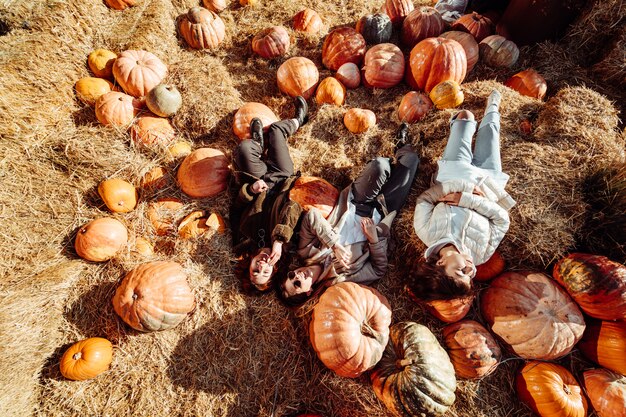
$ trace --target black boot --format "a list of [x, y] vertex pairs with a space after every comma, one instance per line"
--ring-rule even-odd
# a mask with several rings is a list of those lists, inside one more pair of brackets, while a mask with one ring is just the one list
[[295, 108], [296, 106], [295, 114], [295, 118], [298, 122], [300, 127], [304, 125], [308, 120], [308, 104], [306, 100], [301, 96], [297, 96], [295, 100]]
[[254, 118], [251, 120], [250, 127], [251, 140], [258, 142], [261, 147], [262, 150], [263, 148], [263, 125], [262, 121], [258, 118]]
[[395, 139], [395, 151], [396, 151], [406, 145], [408, 142], [409, 137], [408, 136], [408, 131], [409, 127], [407, 123], [403, 122], [398, 129]]

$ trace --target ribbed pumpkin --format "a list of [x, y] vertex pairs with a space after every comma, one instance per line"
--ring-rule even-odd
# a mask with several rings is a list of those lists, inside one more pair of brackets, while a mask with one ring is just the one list
[[429, 96], [435, 107], [439, 109], [444, 109], [457, 107], [464, 102], [464, 95], [458, 83], [452, 80], [446, 80], [436, 85], [430, 92]]
[[365, 55], [365, 62], [363, 68], [364, 78], [369, 85], [376, 88], [390, 88], [400, 83], [403, 79], [405, 67], [405, 60], [401, 50], [396, 45], [389, 43], [382, 43], [369, 49]]
[[376, 365], [382, 356], [389, 337], [389, 326], [391, 322], [391, 308], [386, 298], [375, 289], [350, 282], [342, 282], [332, 286], [323, 293], [313, 311], [309, 330], [311, 343], [319, 358], [327, 367], [338, 375], [344, 377], [355, 378]]
[[91, 70], [96, 77], [109, 79], [113, 79], [112, 68], [113, 64], [118, 55], [114, 52], [109, 50], [103, 49], [96, 49], [89, 54], [88, 59], [88, 65]]
[[141, 182], [141, 186], [142, 190], [147, 191], [153, 191], [158, 190], [163, 188], [168, 185], [167, 170], [163, 167], [157, 166], [146, 172], [142, 178]]
[[445, 27], [445, 23], [439, 13], [433, 7], [427, 6], [422, 6], [412, 11], [406, 18], [403, 23], [401, 33], [401, 39], [403, 44], [408, 47], [412, 47], [424, 39], [429, 38], [436, 37], [442, 33]]
[[116, 82], [123, 88], [125, 92], [135, 97], [140, 97], [144, 96], [153, 88], [162, 82], [167, 73], [167, 67], [160, 59], [150, 52], [139, 50], [128, 50], [121, 53], [115, 61], [112, 69]]
[[345, 102], [346, 90], [342, 83], [333, 77], [327, 77], [318, 85], [315, 99], [318, 104], [331, 104], [341, 106]]
[[371, 14], [363, 16], [357, 23], [356, 29], [363, 37], [368, 44], [376, 44], [385, 43], [390, 40], [392, 33], [392, 24], [388, 15], [384, 13], [378, 13], [371, 15]]
[[585, 391], [591, 402], [599, 417], [626, 417], [626, 377], [615, 373], [605, 369], [595, 369], [583, 372]]
[[499, 35], [492, 35], [483, 39], [479, 44], [480, 58], [488, 65], [494, 67], [511, 67], [516, 63], [519, 57], [519, 49], [514, 43]]
[[414, 5], [412, 0], [385, 0], [385, 1], [381, 9], [381, 11], [387, 14], [390, 18], [394, 26], [398, 26], [402, 24], [404, 20], [414, 9]]
[[104, 125], [110, 125], [118, 127], [126, 127], [132, 123], [141, 106], [140, 102], [131, 96], [120, 92], [111, 91], [102, 95], [96, 100], [95, 113], [98, 121]]
[[444, 327], [443, 332], [444, 341], [449, 355], [458, 377], [470, 379], [481, 378], [490, 374], [494, 371], [501, 359], [501, 352], [499, 347], [494, 339], [491, 335], [482, 325], [475, 321], [471, 320], [464, 320]]
[[470, 295], [468, 296], [455, 298], [448, 300], [433, 300], [424, 302], [424, 306], [428, 312], [443, 322], [452, 323], [456, 322], [462, 319], [466, 316], [470, 309], [474, 299], [474, 295]]
[[581, 388], [574, 377], [566, 368], [553, 363], [530, 361], [516, 374], [516, 390], [519, 398], [541, 417], [586, 417], [587, 403]]
[[281, 26], [273, 26], [263, 30], [256, 34], [252, 40], [252, 50], [263, 58], [270, 59], [284, 55], [288, 52], [290, 45], [290, 41], [289, 34], [285, 28]]
[[178, 182], [183, 192], [188, 195], [195, 198], [203, 198], [215, 196], [225, 190], [228, 184], [229, 170], [229, 161], [222, 151], [211, 148], [199, 148], [186, 157], [179, 168], [177, 176]]
[[315, 92], [319, 79], [319, 72], [316, 66], [310, 59], [302, 57], [292, 57], [285, 61], [279, 68], [277, 72], [277, 81], [280, 91], [293, 97], [300, 95], [307, 99], [311, 98]]
[[578, 346], [585, 356], [599, 365], [626, 376], [626, 322], [617, 321], [619, 322], [589, 320], [584, 335]]
[[113, 212], [119, 212], [123, 213], [132, 211], [136, 207], [138, 196], [138, 194], [134, 186], [128, 182], [120, 178], [113, 178], [102, 181], [98, 186], [98, 193], [109, 210]]
[[376, 124], [376, 118], [375, 114], [371, 110], [355, 108], [352, 108], [347, 111], [344, 116], [344, 124], [350, 132], [357, 134], [362, 133], [368, 130]]
[[162, 117], [168, 117], [173, 115], [178, 111], [182, 104], [182, 98], [178, 89], [174, 85], [160, 84], [151, 90], [150, 90], [146, 98], [146, 104], [152, 113]]
[[65, 378], [73, 380], [85, 380], [93, 378], [109, 369], [110, 365], [112, 361], [113, 349], [111, 342], [106, 339], [98, 337], [93, 337], [75, 343], [66, 350], [60, 360], [60, 372]]
[[478, 43], [484, 39], [484, 38], [493, 34], [495, 28], [493, 22], [488, 18], [480, 14], [474, 12], [462, 16], [451, 25], [451, 30], [466, 32], [472, 35]]
[[449, 31], [441, 34], [440, 37], [454, 40], [460, 43], [464, 50], [466, 55], [467, 63], [467, 74], [471, 71], [479, 59], [479, 48], [478, 44], [472, 35], [468, 33], [459, 31]]
[[418, 87], [428, 93], [438, 84], [444, 81], [449, 80], [455, 81], [460, 84], [465, 78], [467, 67], [467, 61], [464, 49], [459, 42], [451, 39], [439, 38], [428, 38], [418, 43], [412, 50], [410, 54], [410, 67], [415, 82]]
[[352, 63], [344, 63], [337, 71], [335, 77], [348, 89], [355, 89], [360, 85], [361, 81], [361, 74], [359, 68], [356, 64]]
[[510, 77], [504, 84], [508, 87], [513, 89], [523, 95], [539, 99], [543, 99], [547, 90], [547, 85], [546, 81], [538, 72], [533, 69], [527, 69]]
[[134, 124], [130, 127], [131, 137], [136, 145], [149, 147], [152, 146], [168, 146], [176, 137], [176, 132], [168, 119], [149, 113], [145, 113], [136, 119]]
[[113, 84], [105, 79], [93, 77], [85, 77], [77, 81], [75, 85], [77, 96], [82, 102], [90, 106], [94, 106], [98, 98], [104, 94], [111, 92], [114, 88]]
[[453, 366], [446, 352], [439, 343], [437, 339], [427, 327], [413, 322], [400, 322], [392, 326], [390, 330], [390, 341], [385, 350], [382, 359], [370, 375], [374, 391], [376, 395], [395, 416], [438, 416], [444, 414], [455, 401], [456, 380]]
[[566, 355], [581, 338], [585, 328], [585, 323], [581, 312], [565, 291], [546, 275], [538, 272], [506, 272], [495, 279], [481, 297], [481, 310], [492, 331], [504, 341], [510, 350], [519, 356], [526, 359], [552, 360]]
[[142, 332], [164, 330], [177, 326], [195, 307], [195, 299], [187, 281], [187, 275], [180, 264], [174, 262], [156, 261], [142, 264], [130, 271], [124, 278], [117, 289], [112, 301], [115, 312], [130, 326], [135, 329]]
[[322, 61], [324, 66], [333, 71], [335, 71], [345, 63], [350, 62], [360, 65], [363, 59], [366, 49], [366, 42], [362, 35], [352, 28], [348, 27], [343, 27], [334, 30], [329, 34], [324, 41], [322, 48]]
[[321, 178], [310, 176], [301, 176], [296, 181], [294, 185], [289, 192], [289, 197], [291, 201], [295, 201], [306, 211], [313, 207], [320, 211], [324, 218], [328, 218], [330, 214], [337, 202], [339, 197], [339, 191], [331, 184], [327, 181]]
[[278, 118], [274, 112], [268, 107], [261, 103], [251, 102], [246, 103], [238, 109], [234, 116], [233, 123], [233, 131], [237, 136], [241, 140], [250, 138], [250, 123], [253, 118], [258, 118], [263, 122], [264, 131], [267, 131], [271, 124], [278, 121]]
[[323, 27], [323, 23], [321, 18], [317, 12], [309, 8], [305, 8], [296, 14], [293, 19], [293, 26], [295, 30], [307, 33], [312, 34], [318, 33]]
[[137, 1], [138, 0], [105, 0], [106, 4], [110, 7], [117, 10], [123, 10], [129, 7], [136, 5]]
[[603, 320], [626, 320], [626, 266], [602, 256], [580, 253], [573, 253], [558, 261], [553, 270], [553, 277], [561, 284], [588, 315]]
[[498, 250], [496, 250], [490, 258], [483, 264], [477, 266], [477, 271], [474, 280], [481, 281], [486, 281], [490, 280], [494, 278], [503, 272], [505, 268], [505, 262]]
[[166, 197], [150, 203], [147, 210], [147, 216], [155, 230], [156, 234], [160, 236], [165, 236], [174, 230], [174, 225], [183, 215], [184, 204], [179, 199], [172, 197]]
[[96, 262], [100, 262], [108, 260], [114, 257], [118, 252], [122, 250], [127, 243], [128, 239], [128, 233], [126, 227], [119, 221], [115, 219], [106, 217], [91, 221], [80, 228], [76, 236], [75, 243], [75, 250], [80, 257], [86, 260]]
[[204, 7], [211, 11], [215, 13], [219, 13], [226, 9], [227, 5], [227, 4], [226, 0], [203, 0], [203, 3]]
[[209, 49], [216, 48], [223, 40], [225, 36], [225, 25], [221, 18], [214, 12], [199, 6], [194, 6], [184, 15], [179, 18], [178, 27], [180, 33], [190, 47], [194, 49]]
[[400, 103], [398, 110], [398, 116], [399, 120], [409, 123], [415, 123], [420, 120], [429, 112], [432, 107], [432, 102], [429, 97], [424, 94], [419, 92], [411, 91], [404, 96]]

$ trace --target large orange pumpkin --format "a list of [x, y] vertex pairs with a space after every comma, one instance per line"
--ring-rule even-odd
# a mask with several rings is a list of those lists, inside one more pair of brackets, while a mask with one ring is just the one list
[[134, 6], [137, 2], [137, 0], [105, 0], [106, 4], [110, 7], [117, 10], [123, 10], [127, 8], [128, 7], [130, 7]]
[[471, 71], [479, 59], [479, 48], [478, 44], [472, 35], [468, 33], [459, 31], [449, 31], [441, 34], [440, 37], [457, 41], [461, 44], [466, 54], [467, 64], [467, 74]]
[[121, 53], [115, 61], [112, 68], [115, 79], [120, 86], [129, 94], [135, 97], [141, 97], [146, 95], [151, 89], [160, 84], [167, 74], [167, 67], [160, 59], [150, 52], [139, 50], [128, 50]]
[[98, 193], [109, 210], [113, 212], [119, 212], [123, 213], [132, 211], [136, 207], [138, 196], [138, 194], [134, 186], [125, 180], [118, 178], [113, 178], [102, 181], [98, 186]]
[[263, 58], [270, 59], [284, 55], [288, 52], [290, 45], [290, 41], [289, 34], [285, 28], [281, 26], [273, 26], [263, 30], [256, 34], [252, 40], [252, 50]]
[[112, 67], [114, 62], [118, 55], [112, 51], [104, 49], [96, 49], [89, 54], [88, 59], [88, 65], [91, 70], [95, 76], [101, 78], [112, 79], [113, 76], [112, 71]]
[[215, 196], [225, 190], [227, 186], [229, 174], [229, 161], [222, 151], [211, 148], [199, 148], [186, 157], [179, 168], [177, 178], [183, 192], [192, 197], [197, 198], [203, 198]]
[[626, 377], [615, 373], [605, 369], [586, 370], [583, 374], [585, 391], [591, 402], [599, 417], [626, 417]]
[[184, 15], [180, 17], [178, 25], [179, 30], [186, 42], [191, 48], [198, 49], [209, 49], [216, 48], [223, 40], [225, 36], [225, 25], [221, 18], [214, 12], [199, 6], [194, 6]]
[[109, 369], [112, 360], [113, 348], [111, 342], [106, 339], [98, 337], [93, 337], [75, 343], [67, 349], [61, 358], [60, 363], [60, 372], [66, 378], [73, 380], [86, 380], [94, 377]]
[[278, 121], [278, 118], [274, 112], [268, 107], [261, 103], [250, 102], [246, 103], [238, 109], [234, 116], [233, 123], [233, 131], [237, 136], [241, 140], [250, 138], [250, 123], [253, 118], [259, 118], [262, 122], [265, 131], [267, 131], [271, 124]]
[[493, 22], [488, 18], [480, 14], [475, 12], [461, 16], [451, 26], [451, 30], [466, 32], [472, 35], [478, 43], [486, 37], [493, 34], [495, 28]]
[[420, 120], [429, 112], [432, 107], [432, 102], [429, 97], [422, 93], [411, 91], [404, 96], [400, 103], [398, 110], [398, 118], [402, 121], [409, 123], [415, 123]]
[[184, 205], [179, 199], [172, 197], [165, 197], [149, 204], [147, 214], [149, 220], [153, 226], [157, 235], [163, 236], [168, 234], [174, 230], [174, 224], [182, 217]]
[[402, 43], [408, 47], [412, 47], [422, 40], [427, 38], [436, 37], [442, 33], [445, 27], [445, 23], [438, 11], [434, 8], [429, 6], [421, 6], [410, 13], [403, 22], [401, 34]]
[[371, 288], [350, 282], [342, 282], [330, 287], [320, 298], [318, 303], [314, 308], [310, 328], [310, 339], [314, 349], [324, 365], [340, 376], [355, 378], [376, 365], [381, 358], [389, 337], [389, 326], [391, 322], [391, 308], [386, 298], [377, 291]]
[[315, 99], [318, 104], [331, 104], [339, 106], [344, 104], [346, 93], [346, 89], [340, 81], [333, 77], [327, 77], [318, 85]]
[[593, 317], [604, 320], [626, 320], [626, 266], [610, 260], [603, 256], [580, 253], [573, 253], [558, 261], [553, 270], [553, 276], [568, 292], [586, 313]]
[[292, 57], [284, 62], [279, 68], [277, 72], [277, 81], [279, 89], [284, 93], [294, 97], [301, 95], [307, 100], [312, 97], [315, 92], [319, 79], [319, 72], [316, 66], [310, 59], [302, 57]]
[[365, 109], [356, 108], [352, 108], [347, 111], [344, 116], [344, 124], [350, 132], [357, 134], [363, 133], [368, 130], [376, 124], [376, 118], [375, 114], [371, 110]]
[[505, 268], [505, 262], [498, 250], [496, 250], [490, 258], [483, 264], [477, 266], [477, 271], [474, 280], [481, 281], [486, 281], [490, 280], [494, 278], [503, 272]]
[[319, 210], [322, 214], [324, 218], [328, 218], [338, 200], [339, 192], [334, 186], [327, 181], [321, 178], [310, 176], [303, 176], [298, 178], [289, 193], [290, 200], [297, 202], [304, 210], [308, 210], [313, 207]]
[[617, 322], [592, 320], [587, 323], [587, 327], [582, 339], [579, 343], [578, 346], [585, 356], [599, 365], [619, 373], [626, 376], [626, 322], [617, 321]]
[[112, 301], [115, 312], [131, 327], [140, 331], [153, 331], [169, 329], [180, 323], [195, 307], [195, 299], [187, 280], [187, 275], [180, 264], [175, 262], [155, 261], [143, 264], [130, 271], [124, 278], [116, 291]]
[[479, 44], [480, 58], [488, 65], [494, 67], [512, 67], [517, 62], [519, 55], [519, 49], [513, 42], [499, 35], [490, 35], [483, 39]]
[[463, 103], [464, 99], [464, 94], [460, 86], [456, 81], [450, 80], [446, 80], [434, 86], [430, 92], [429, 96], [435, 107], [439, 109], [444, 109], [457, 107]]
[[317, 12], [309, 8], [305, 8], [296, 14], [293, 19], [293, 26], [295, 30], [307, 33], [312, 34], [318, 33], [323, 27], [323, 23], [321, 18]]
[[496, 278], [481, 297], [481, 307], [483, 316], [491, 327], [491, 330], [505, 342], [510, 350], [522, 358], [529, 359], [552, 360], [566, 355], [581, 338], [585, 328], [585, 323], [581, 312], [565, 291], [546, 275], [538, 272], [507, 272]]
[[467, 69], [467, 61], [464, 49], [457, 41], [451, 39], [441, 38], [428, 38], [418, 43], [412, 50], [410, 54], [410, 67], [415, 82], [418, 87], [428, 93], [438, 84], [447, 80], [451, 80], [461, 84], [465, 77]]
[[527, 69], [514, 75], [503, 83], [508, 87], [514, 89], [523, 95], [539, 99], [543, 99], [547, 90], [547, 85], [546, 81], [538, 72], [533, 69]]
[[356, 64], [352, 63], [345, 63], [336, 71], [335, 77], [348, 89], [354, 89], [358, 87], [361, 82], [361, 74], [359, 68]]
[[104, 94], [111, 92], [114, 88], [113, 84], [105, 79], [93, 77], [85, 77], [77, 81], [75, 85], [77, 96], [82, 102], [90, 106], [94, 106], [98, 98]]
[[412, 0], [386, 0], [381, 9], [381, 10], [389, 16], [394, 26], [398, 26], [402, 24], [405, 19], [414, 9], [414, 5]]
[[132, 123], [135, 117], [138, 113], [141, 105], [140, 102], [131, 96], [120, 92], [111, 91], [102, 95], [96, 100], [95, 113], [98, 121], [104, 125], [109, 125], [119, 127], [125, 127]]
[[134, 124], [130, 127], [131, 137], [136, 145], [149, 147], [152, 146], [168, 146], [176, 137], [176, 133], [168, 118], [159, 117], [151, 113], [146, 113], [137, 118]]
[[444, 327], [443, 332], [444, 341], [449, 355], [458, 377], [472, 379], [481, 378], [492, 373], [496, 368], [501, 358], [501, 352], [499, 347], [494, 339], [491, 335], [482, 325], [475, 321], [471, 320], [464, 320]]
[[370, 86], [378, 88], [390, 88], [400, 83], [403, 79], [405, 67], [405, 60], [401, 50], [396, 45], [389, 43], [383, 43], [370, 48], [365, 55], [365, 62], [363, 67], [364, 77]]
[[366, 42], [362, 35], [352, 28], [348, 27], [343, 27], [334, 30], [328, 35], [324, 41], [322, 48], [322, 61], [324, 66], [333, 71], [335, 71], [345, 63], [350, 62], [360, 66], [364, 56], [366, 48]]
[[114, 257], [127, 244], [128, 238], [128, 233], [126, 227], [119, 221], [115, 219], [106, 217], [94, 220], [81, 227], [77, 234], [75, 242], [75, 250], [80, 257], [89, 261], [99, 262], [108, 260]]

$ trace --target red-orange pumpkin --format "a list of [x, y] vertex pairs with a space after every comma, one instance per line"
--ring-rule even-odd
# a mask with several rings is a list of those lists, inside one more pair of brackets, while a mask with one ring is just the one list
[[297, 202], [306, 212], [313, 207], [320, 211], [324, 218], [328, 218], [339, 198], [339, 191], [331, 184], [327, 181], [321, 178], [310, 176], [303, 176], [298, 178], [289, 193], [290, 200]]
[[469, 73], [473, 68], [479, 59], [479, 48], [478, 44], [472, 35], [468, 33], [459, 31], [449, 31], [441, 34], [440, 37], [457, 41], [461, 44], [466, 54], [467, 64], [467, 72]]
[[196, 49], [207, 49], [216, 48], [223, 40], [225, 36], [225, 25], [221, 18], [214, 12], [198, 6], [193, 6], [187, 13], [180, 17], [178, 27], [181, 34], [190, 47]]
[[626, 376], [626, 322], [618, 322], [590, 320], [588, 321], [586, 330], [578, 346], [587, 358], [604, 367]]
[[483, 39], [479, 44], [479, 48], [481, 59], [488, 65], [494, 67], [511, 67], [517, 62], [519, 55], [519, 49], [514, 43], [499, 35], [490, 35]]
[[447, 80], [451, 80], [461, 84], [465, 77], [467, 68], [467, 61], [464, 49], [457, 41], [451, 39], [439, 38], [428, 38], [418, 43], [412, 50], [410, 56], [410, 66], [414, 80], [417, 86], [428, 93], [438, 84]]
[[466, 316], [470, 309], [474, 299], [474, 295], [462, 297], [447, 300], [433, 300], [424, 302], [424, 306], [428, 312], [440, 320], [447, 323], [454, 323], [462, 319]]
[[427, 38], [436, 37], [444, 31], [445, 23], [440, 14], [433, 7], [427, 6], [423, 6], [414, 10], [407, 16], [402, 25], [401, 38], [403, 44], [408, 47], [412, 47], [421, 41]]
[[289, 34], [285, 28], [281, 26], [273, 26], [263, 30], [256, 34], [252, 40], [252, 47], [253, 51], [262, 57], [268, 59], [275, 58], [284, 55], [288, 52], [290, 45], [290, 41]]
[[337, 71], [335, 77], [348, 89], [355, 89], [360, 85], [361, 81], [361, 76], [360, 71], [357, 65], [353, 63], [344, 63]]
[[362, 35], [352, 28], [348, 27], [344, 27], [333, 30], [326, 38], [322, 47], [322, 61], [324, 66], [331, 70], [335, 71], [345, 63], [350, 62], [360, 65], [364, 56], [366, 48], [366, 42]]
[[234, 116], [233, 123], [233, 131], [237, 136], [241, 140], [250, 138], [250, 123], [253, 118], [259, 118], [262, 122], [265, 131], [267, 131], [271, 124], [278, 121], [278, 118], [274, 112], [268, 107], [262, 103], [248, 102], [238, 109]]
[[381, 10], [389, 16], [392, 22], [396, 26], [401, 25], [405, 19], [414, 9], [414, 5], [412, 0], [386, 0], [381, 9]]
[[375, 114], [371, 110], [355, 108], [352, 108], [345, 113], [344, 118], [344, 124], [350, 132], [357, 134], [362, 133], [368, 130], [376, 124], [376, 118]]
[[310, 59], [302, 57], [292, 57], [285, 61], [279, 68], [277, 72], [277, 81], [279, 89], [284, 93], [294, 97], [301, 95], [307, 100], [312, 97], [315, 92], [319, 79], [319, 72], [316, 66]]
[[523, 95], [539, 99], [543, 99], [547, 90], [547, 85], [546, 81], [538, 72], [533, 69], [527, 69], [510, 77], [504, 84], [508, 87], [513, 89]]
[[95, 107], [95, 113], [98, 121], [104, 125], [109, 125], [119, 127], [125, 127], [132, 123], [141, 106], [140, 102], [131, 96], [120, 92], [111, 91], [102, 95], [97, 99]]
[[342, 83], [333, 77], [326, 77], [318, 86], [316, 94], [316, 102], [319, 104], [332, 104], [340, 106], [345, 102], [346, 90]]
[[115, 79], [120, 86], [129, 94], [135, 97], [141, 97], [146, 95], [151, 89], [160, 84], [167, 74], [167, 67], [160, 59], [150, 52], [139, 50], [128, 50], [121, 53], [115, 61], [112, 68]]
[[307, 33], [312, 34], [318, 33], [323, 27], [323, 23], [321, 18], [317, 12], [309, 8], [305, 8], [296, 14], [293, 19], [293, 26], [295, 30]]
[[605, 369], [595, 369], [583, 372], [585, 391], [590, 400], [593, 407], [600, 417], [626, 417], [626, 377], [615, 373]]
[[491, 335], [482, 325], [475, 321], [471, 320], [464, 320], [444, 327], [443, 332], [444, 341], [449, 355], [458, 377], [472, 379], [481, 378], [492, 373], [496, 368], [501, 358], [501, 352], [499, 347], [494, 339]]
[[149, 147], [152, 146], [168, 146], [176, 137], [176, 133], [168, 118], [159, 117], [151, 113], [146, 113], [137, 118], [130, 130], [132, 139], [136, 145]]
[[477, 266], [477, 272], [474, 279], [478, 281], [486, 281], [490, 280], [494, 278], [503, 272], [505, 268], [505, 262], [498, 250], [496, 250], [490, 258], [483, 264]]
[[422, 93], [411, 91], [404, 96], [400, 103], [398, 110], [398, 116], [400, 120], [409, 123], [415, 123], [420, 120], [429, 112], [432, 107], [432, 102], [429, 97]]
[[216, 149], [210, 148], [199, 148], [186, 157], [179, 168], [177, 178], [183, 192], [192, 197], [197, 198], [203, 198], [215, 196], [225, 190], [227, 186], [229, 174], [229, 162], [224, 153]]
[[60, 372], [66, 378], [73, 380], [86, 380], [94, 377], [109, 369], [112, 360], [113, 348], [111, 342], [106, 339], [97, 337], [93, 337], [75, 343], [67, 349], [61, 358], [60, 363]]
[[396, 45], [389, 43], [383, 43], [370, 48], [365, 55], [365, 61], [363, 69], [365, 79], [370, 86], [377, 88], [390, 88], [400, 83], [403, 79], [405, 67], [405, 60], [401, 50]]
[[128, 233], [126, 227], [119, 221], [115, 219], [106, 217], [94, 220], [81, 227], [77, 234], [75, 242], [75, 250], [80, 257], [89, 261], [99, 262], [108, 260], [114, 257], [118, 252], [122, 250], [127, 243], [128, 239]]
[[451, 30], [466, 32], [472, 35], [478, 43], [486, 37], [493, 34], [495, 28], [493, 22], [488, 18], [480, 14], [475, 12], [462, 16], [451, 25]]

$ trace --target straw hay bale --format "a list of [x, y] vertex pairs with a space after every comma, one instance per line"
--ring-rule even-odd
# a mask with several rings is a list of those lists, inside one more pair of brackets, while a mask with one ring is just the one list
[[621, 31], [613, 40], [607, 48], [607, 54], [591, 67], [591, 72], [597, 77], [621, 86], [622, 90], [626, 87], [626, 26], [623, 26]]

